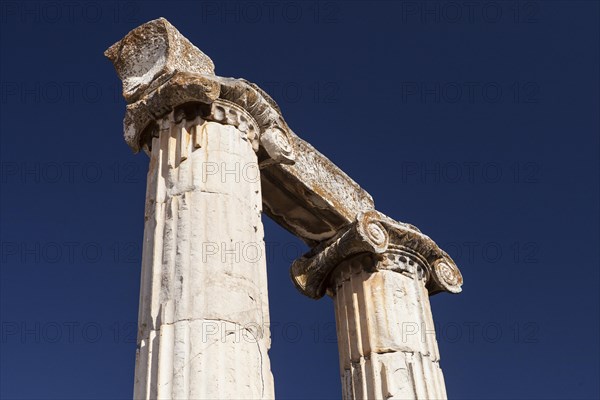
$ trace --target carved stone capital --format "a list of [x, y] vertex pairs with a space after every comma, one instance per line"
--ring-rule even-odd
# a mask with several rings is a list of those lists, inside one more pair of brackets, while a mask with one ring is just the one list
[[320, 244], [294, 262], [291, 268], [292, 279], [298, 289], [309, 297], [317, 299], [323, 296], [331, 284], [331, 274], [342, 261], [363, 253], [371, 253], [373, 262], [364, 267], [371, 272], [379, 270], [391, 270], [408, 275], [416, 279], [425, 279], [430, 295], [443, 291], [454, 293], [460, 292], [463, 281], [462, 276], [451, 257], [437, 246], [435, 242], [412, 225], [398, 222], [374, 210], [359, 213], [355, 221], [347, 226], [331, 239]]
[[190, 102], [199, 102], [208, 105], [206, 119], [235, 126], [247, 134], [263, 165], [275, 163], [290, 164], [294, 162], [294, 149], [292, 133], [282, 117], [278, 106], [265, 92], [255, 85], [242, 79], [215, 77], [213, 61], [187, 40], [164, 17], [148, 22], [133, 30], [120, 41], [111, 46], [105, 54], [113, 63], [123, 84], [123, 95], [128, 103], [124, 124], [124, 138], [135, 153], [145, 145], [143, 133], [151, 123], [163, 117], [177, 107]]
[[210, 110], [208, 114], [203, 117], [207, 120], [214, 121], [222, 124], [235, 126], [239, 130], [246, 135], [247, 140], [251, 142], [254, 151], [258, 151], [259, 147], [259, 136], [260, 128], [255, 120], [245, 109], [230, 101], [222, 99], [217, 99], [210, 104]]

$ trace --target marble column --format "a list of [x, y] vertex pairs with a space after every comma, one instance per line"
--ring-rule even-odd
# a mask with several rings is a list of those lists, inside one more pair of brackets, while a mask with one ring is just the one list
[[274, 397], [272, 376], [267, 352], [270, 346], [265, 255], [261, 217], [262, 201], [257, 157], [245, 134], [233, 126], [204, 120], [198, 115], [176, 121], [176, 110], [158, 121], [148, 149], [151, 158], [148, 172], [140, 302], [138, 345], [136, 363], [134, 399], [231, 398], [263, 399]]
[[[392, 252], [385, 253], [384, 261], [375, 260], [369, 255], [356, 256], [341, 263], [334, 274], [331, 291], [335, 308], [340, 358], [340, 369], [344, 399], [444, 399], [446, 395], [443, 377], [439, 364], [439, 356], [427, 293], [421, 276], [410, 276], [386, 269], [386, 260], [393, 260], [391, 267], [405, 268], [412, 260]], [[378, 272], [366, 272], [377, 268]], [[398, 261], [402, 257], [407, 261]]]
[[375, 211], [359, 215], [356, 223], [332, 240], [315, 249], [292, 265], [292, 274], [299, 289], [309, 296], [317, 298], [326, 293], [332, 297], [335, 309], [343, 399], [446, 399], [444, 379], [439, 364], [439, 354], [429, 300], [429, 292], [447, 291], [459, 292], [462, 281], [460, 273], [450, 258], [428, 238], [411, 225], [397, 223]]
[[143, 149], [150, 157], [147, 184], [140, 295], [139, 321], [134, 390], [134, 399], [274, 399], [274, 388], [268, 353], [270, 342], [264, 233], [261, 220], [262, 200], [259, 157], [263, 163], [274, 163], [288, 156], [286, 137], [276, 124], [258, 123], [250, 112], [264, 117], [262, 103], [247, 101], [247, 84], [216, 77], [213, 62], [162, 18], [139, 26], [106, 51], [123, 83], [123, 94], [128, 104], [124, 122], [125, 140], [135, 152]]

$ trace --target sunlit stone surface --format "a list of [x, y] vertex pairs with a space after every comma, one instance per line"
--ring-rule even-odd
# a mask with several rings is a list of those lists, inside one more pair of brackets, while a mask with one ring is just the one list
[[376, 211], [372, 197], [333, 163], [289, 129], [276, 103], [257, 86], [245, 80], [215, 76], [213, 62], [162, 17], [136, 28], [106, 51], [123, 83], [123, 94], [128, 103], [124, 121], [125, 140], [135, 153], [143, 149], [150, 157], [147, 188], [138, 338], [134, 392], [135, 399], [266, 399], [275, 397], [268, 353], [270, 345], [266, 270], [261, 213], [263, 209], [272, 219], [307, 243], [311, 250], [291, 265], [291, 276], [299, 291], [315, 300], [327, 294], [334, 298], [344, 399], [440, 399], [446, 397], [428, 296], [440, 292], [460, 293], [463, 278], [451, 258], [416, 227], [394, 220]]

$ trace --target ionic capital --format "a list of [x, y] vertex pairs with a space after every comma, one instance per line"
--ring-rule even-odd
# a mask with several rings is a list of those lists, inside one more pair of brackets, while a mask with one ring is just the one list
[[277, 105], [265, 92], [255, 85], [243, 79], [225, 78], [214, 75], [213, 61], [184, 37], [164, 17], [148, 22], [133, 30], [121, 40], [110, 47], [104, 54], [112, 61], [123, 84], [123, 95], [128, 104], [124, 121], [124, 134], [126, 142], [136, 153], [148, 143], [145, 134], [153, 122], [163, 118], [178, 107], [190, 103], [201, 103], [207, 106], [198, 108], [202, 111], [201, 118], [239, 127], [244, 132], [258, 154], [262, 166], [277, 163], [290, 164], [294, 163], [294, 147], [293, 134], [285, 122]]
[[443, 291], [459, 294], [463, 282], [462, 275], [451, 257], [437, 246], [435, 242], [412, 225], [398, 222], [374, 210], [358, 214], [355, 221], [347, 226], [331, 239], [320, 244], [294, 262], [291, 268], [292, 280], [301, 292], [311, 298], [321, 298], [333, 284], [332, 273], [343, 261], [360, 254], [371, 254], [372, 262], [366, 263], [364, 268], [371, 272], [382, 270], [390, 270], [405, 274], [415, 279], [424, 279], [430, 295]]

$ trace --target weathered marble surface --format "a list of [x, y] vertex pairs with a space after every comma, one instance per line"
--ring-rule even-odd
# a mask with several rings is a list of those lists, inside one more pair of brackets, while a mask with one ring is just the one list
[[163, 17], [143, 25], [133, 30], [125, 37], [105, 51], [105, 55], [112, 61], [119, 76], [123, 83], [123, 95], [128, 102], [136, 101], [166, 81], [177, 72], [185, 72], [214, 75], [214, 65], [212, 60], [185, 38]]
[[[439, 354], [427, 291], [416, 258], [408, 258], [400, 251], [390, 249], [382, 261], [369, 254], [361, 254], [343, 261], [333, 274], [330, 291], [334, 301], [340, 358], [340, 370], [344, 399], [445, 399], [446, 395], [443, 375], [439, 365]], [[394, 267], [406, 271], [412, 269], [410, 263], [417, 267], [414, 273], [400, 273], [393, 271]]]
[[[459, 293], [463, 277], [452, 259], [429, 238], [412, 225], [398, 222], [376, 211], [372, 197], [339, 168], [291, 130], [274, 100], [257, 86], [245, 80], [215, 76], [213, 62], [163, 18], [139, 26], [105, 52], [123, 82], [123, 94], [128, 103], [124, 121], [124, 138], [135, 153], [143, 149], [150, 157], [147, 193], [135, 391], [135, 398], [273, 398], [273, 384], [267, 352], [270, 345], [265, 261], [246, 258], [226, 248], [230, 244], [253, 244], [264, 254], [263, 231], [260, 216], [262, 209], [279, 224], [306, 242], [312, 249], [292, 265], [291, 276], [298, 289], [308, 297], [319, 298], [328, 293], [334, 300], [339, 340], [341, 373], [344, 399], [381, 398], [446, 398], [428, 296], [442, 291]], [[227, 179], [220, 174], [206, 174], [205, 166], [221, 165], [230, 170], [237, 164], [256, 168], [256, 179]], [[415, 327], [430, 334], [419, 337], [411, 330]]]
[[[270, 346], [266, 267], [261, 216], [261, 194], [256, 155], [244, 134], [234, 127], [204, 120], [200, 117], [175, 123], [174, 112], [158, 122], [160, 131], [152, 140], [147, 188], [137, 354], [134, 399], [191, 399], [220, 398], [270, 399], [274, 397], [273, 380], [267, 354]], [[253, 167], [255, 173], [247, 172], [244, 181], [234, 174], [214, 173], [214, 168], [225, 166]]]
[[439, 354], [428, 295], [444, 291], [455, 293], [461, 292], [462, 276], [451, 258], [429, 238], [412, 225], [399, 223], [375, 210], [358, 214], [355, 221], [333, 238], [318, 245], [292, 264], [291, 276], [298, 289], [309, 297], [320, 298], [327, 292], [333, 299], [335, 308], [341, 375], [344, 399], [445, 399], [446, 394], [443, 376], [439, 363]]
[[[291, 268], [291, 274], [294, 282], [299, 290], [304, 294], [313, 298], [319, 298], [324, 295], [329, 284], [329, 278], [333, 270], [346, 259], [355, 255], [363, 253], [370, 253], [380, 258], [385, 253], [393, 249], [399, 249], [418, 259], [429, 293], [433, 294], [443, 291], [454, 293], [460, 293], [463, 280], [462, 275], [449, 255], [439, 248], [436, 243], [412, 225], [395, 221], [381, 213], [371, 210], [357, 215], [356, 220], [343, 229], [334, 237], [315, 246], [306, 254], [294, 262]], [[400, 268], [391, 266], [398, 272], [404, 272], [413, 273]], [[385, 264], [378, 265], [371, 268], [372, 273]]]

